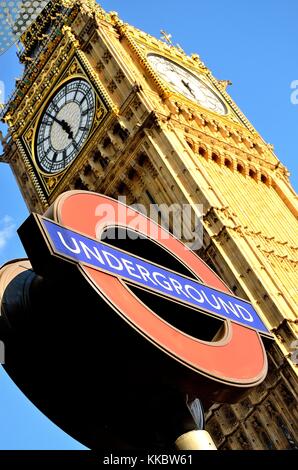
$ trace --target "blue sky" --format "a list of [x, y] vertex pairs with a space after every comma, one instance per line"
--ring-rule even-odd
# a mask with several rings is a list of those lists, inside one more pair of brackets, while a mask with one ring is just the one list
[[[101, 5], [107, 10], [117, 11], [122, 19], [159, 38], [161, 28], [172, 34], [173, 42], [178, 44], [188, 53], [198, 53], [217, 78], [231, 80], [233, 85], [228, 91], [244, 113], [268, 143], [274, 144], [276, 155], [290, 169], [292, 185], [298, 190], [298, 105], [291, 104], [291, 83], [298, 78], [298, 57], [297, 53], [298, 35], [297, 21], [298, 15], [298, 0], [225, 0], [204, 1], [200, 0], [151, 0], [147, 3], [136, 0], [102, 0]], [[63, 449], [82, 448], [79, 444], [56, 427], [31, 404], [11, 381], [2, 369], [0, 372], [0, 449]], [[0, 264], [10, 259], [25, 255], [16, 235], [16, 229], [27, 216], [27, 210], [10, 170], [6, 165], [0, 163]], [[16, 49], [14, 47], [0, 57], [0, 81], [4, 82], [7, 97], [13, 88], [15, 79], [20, 76], [21, 70], [15, 56]]]

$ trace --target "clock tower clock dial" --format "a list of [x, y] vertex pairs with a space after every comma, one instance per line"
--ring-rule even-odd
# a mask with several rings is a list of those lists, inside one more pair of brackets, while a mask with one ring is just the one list
[[152, 66], [160, 76], [161, 78], [170, 83], [174, 89], [189, 99], [197, 102], [202, 106], [215, 112], [223, 115], [227, 114], [227, 109], [226, 107], [215, 93], [201, 80], [192, 73], [183, 67], [164, 57], [154, 54], [148, 54], [148, 60]]
[[64, 170], [74, 159], [80, 151], [87, 138], [91, 128], [95, 111], [95, 95], [91, 85], [85, 79], [74, 79], [61, 86], [48, 103], [43, 113], [37, 130], [35, 146], [36, 160], [40, 170], [48, 174], [53, 174]]

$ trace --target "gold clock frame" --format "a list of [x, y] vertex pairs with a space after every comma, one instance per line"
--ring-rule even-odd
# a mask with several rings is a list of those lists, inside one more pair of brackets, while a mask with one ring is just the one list
[[[226, 86], [222, 85], [220, 80], [216, 79], [209, 68], [203, 63], [197, 54], [187, 55], [179, 45], [168, 44], [128, 24], [121, 21], [116, 13], [112, 11], [111, 20], [120, 35], [126, 40], [128, 47], [136, 56], [139, 63], [154, 84], [161, 98], [167, 102], [178, 102], [202, 114], [207, 111], [218, 121], [228, 125], [232, 122], [238, 125], [243, 125], [253, 134], [257, 134], [257, 132], [238, 107], [226, 91]], [[203, 107], [197, 102], [188, 99], [181, 94], [174, 91], [166, 81], [162, 79], [152, 66], [147, 57], [148, 54], [156, 54], [171, 60], [177, 64], [183, 67], [202, 80], [220, 99], [225, 105], [227, 109], [227, 114], [223, 115], [217, 113]]]
[[[38, 177], [43, 190], [48, 198], [52, 195], [58, 185], [70, 171], [73, 166], [82, 156], [92, 137], [96, 131], [104, 122], [111, 113], [115, 114], [117, 113], [109, 97], [97, 79], [96, 81], [84, 65], [83, 61], [81, 61], [78, 53], [75, 53], [71, 58], [68, 65], [56, 82], [55, 85], [34, 116], [31, 122], [24, 131], [21, 138], [24, 146], [28, 153], [33, 171]], [[75, 79], [82, 79], [89, 83], [93, 90], [95, 95], [95, 108], [92, 125], [85, 141], [82, 147], [74, 159], [62, 170], [56, 173], [50, 174], [42, 170], [38, 164], [36, 153], [36, 138], [40, 123], [45, 110], [53, 97], [64, 84]]]
[[87, 139], [85, 140], [84, 145], [89, 139], [89, 137], [93, 130], [97, 115], [97, 113], [100, 122], [100, 115], [104, 113], [102, 107], [98, 106], [98, 97], [95, 92], [94, 88], [90, 82], [86, 77], [80, 74], [76, 74], [71, 77], [64, 79], [59, 84], [51, 93], [45, 103], [42, 107], [38, 116], [36, 124], [33, 133], [31, 146], [32, 160], [36, 168], [38, 168], [39, 173], [47, 177], [53, 177], [57, 176], [61, 173], [65, 172], [72, 163], [74, 159], [76, 159], [82, 151], [83, 147], [69, 164], [63, 169], [54, 173], [50, 173], [45, 171], [41, 169], [37, 161], [36, 148], [36, 140], [39, 127], [40, 123], [45, 111], [52, 99], [61, 88], [67, 83], [77, 79], [83, 79], [91, 85], [94, 92], [95, 98], [95, 109], [94, 113], [91, 127], [88, 133]]
[[[219, 116], [224, 118], [229, 117], [232, 113], [232, 111], [226, 100], [223, 96], [213, 85], [211, 81], [206, 78], [207, 77], [206, 73], [200, 73], [196, 70], [184, 64], [182, 64], [177, 61], [173, 60], [173, 58], [164, 53], [159, 52], [154, 50], [146, 50], [146, 58], [150, 66], [158, 76], [160, 80], [162, 80], [170, 91], [171, 96], [175, 96], [180, 99], [192, 105], [212, 113], [217, 117]], [[178, 67], [186, 71], [190, 74], [195, 78], [202, 82], [216, 97], [220, 102], [226, 110], [225, 114], [218, 113], [200, 104], [197, 100], [193, 100], [189, 98], [182, 93], [174, 89], [174, 87], [163, 78], [151, 63], [149, 57], [150, 55], [157, 56], [165, 59], [171, 62]]]

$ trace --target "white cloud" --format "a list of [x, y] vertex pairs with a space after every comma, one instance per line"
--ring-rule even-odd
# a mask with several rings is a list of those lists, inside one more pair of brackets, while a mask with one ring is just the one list
[[15, 231], [15, 224], [13, 218], [8, 215], [6, 215], [1, 219], [0, 220], [0, 250], [4, 248], [7, 243], [8, 240], [14, 235]]

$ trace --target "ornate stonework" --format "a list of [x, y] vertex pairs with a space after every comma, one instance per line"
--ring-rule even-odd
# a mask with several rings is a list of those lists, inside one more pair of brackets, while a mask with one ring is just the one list
[[[17, 83], [15, 92], [2, 116], [11, 129], [2, 159], [11, 165], [25, 200], [32, 211], [43, 212], [59, 193], [69, 189], [88, 189], [113, 196], [126, 195], [129, 203], [138, 202], [147, 206], [153, 202], [159, 203], [204, 204], [204, 245], [199, 253], [219, 274], [236, 294], [249, 299], [275, 336], [275, 344], [268, 346], [270, 369], [267, 379], [242, 402], [234, 405], [213, 405], [208, 414], [208, 428], [217, 444], [221, 449], [280, 449], [297, 448], [297, 367], [291, 359], [291, 344], [297, 337], [297, 229], [297, 199], [288, 179], [288, 172], [275, 155], [272, 146], [266, 143], [241, 112], [226, 91], [228, 81], [217, 80], [197, 55], [187, 56], [181, 48], [157, 39], [121, 21], [115, 12], [108, 14], [93, 0], [59, 0], [50, 2], [38, 21], [23, 36], [24, 50], [20, 58], [26, 66], [23, 78]], [[60, 83], [72, 76], [84, 76], [93, 86], [97, 95], [96, 117], [90, 137], [75, 161], [62, 173], [43, 177], [34, 163], [34, 135], [42, 108]], [[221, 96], [228, 110], [227, 115], [219, 115], [178, 93], [155, 72], [147, 58], [148, 53], [157, 53], [188, 69]]]

